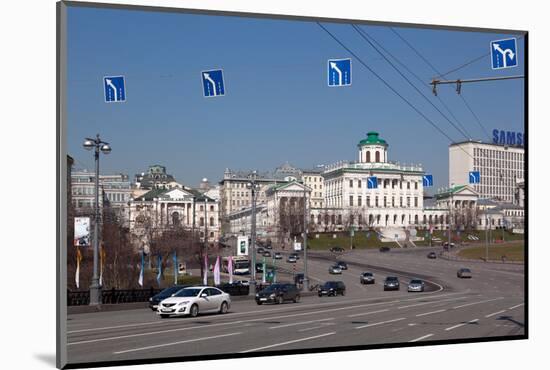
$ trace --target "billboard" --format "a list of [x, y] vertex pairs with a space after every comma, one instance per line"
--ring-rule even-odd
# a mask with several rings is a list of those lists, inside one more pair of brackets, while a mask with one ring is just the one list
[[90, 246], [90, 217], [74, 217], [74, 246]]
[[242, 255], [248, 255], [248, 242], [249, 244], [248, 237], [246, 236], [238, 236], [237, 243], [237, 255], [241, 256]]

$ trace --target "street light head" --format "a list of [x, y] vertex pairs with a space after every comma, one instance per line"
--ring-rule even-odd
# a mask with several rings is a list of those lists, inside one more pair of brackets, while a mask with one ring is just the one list
[[92, 140], [87, 140], [83, 143], [83, 147], [87, 150], [90, 150], [94, 148], [95, 145]]
[[102, 144], [101, 151], [105, 154], [109, 154], [111, 152], [111, 148], [108, 144], [104, 144], [103, 146]]

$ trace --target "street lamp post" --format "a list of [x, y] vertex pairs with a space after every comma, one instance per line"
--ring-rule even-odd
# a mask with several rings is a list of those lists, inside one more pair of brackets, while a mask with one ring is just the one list
[[86, 150], [90, 150], [95, 149], [94, 153], [95, 163], [95, 200], [94, 209], [95, 213], [94, 222], [94, 241], [93, 264], [93, 272], [92, 281], [90, 287], [90, 305], [101, 305], [101, 287], [99, 283], [98, 270], [99, 231], [99, 157], [100, 151], [108, 155], [111, 151], [110, 145], [100, 139], [99, 134], [97, 134], [95, 138], [86, 138], [83, 145]]
[[249, 253], [251, 253], [251, 280], [249, 284], [249, 295], [255, 295], [256, 291], [256, 231], [256, 192], [258, 185], [256, 182], [256, 171], [253, 171], [252, 176], [252, 180], [247, 183], [247, 188], [251, 190], [252, 203], [251, 224], [251, 244], [249, 249]]
[[303, 181], [304, 190], [303, 194], [304, 202], [304, 232], [303, 236], [304, 258], [304, 271], [303, 286], [304, 290], [309, 291], [309, 283], [307, 265], [307, 241], [308, 235], [307, 224], [308, 220], [307, 215], [307, 193], [306, 188], [305, 181]]

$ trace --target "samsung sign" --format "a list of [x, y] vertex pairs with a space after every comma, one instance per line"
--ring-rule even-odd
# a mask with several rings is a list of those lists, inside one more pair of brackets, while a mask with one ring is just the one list
[[520, 132], [507, 131], [496, 129], [492, 130], [493, 137], [492, 139], [494, 144], [497, 144], [511, 146], [524, 146], [524, 134]]

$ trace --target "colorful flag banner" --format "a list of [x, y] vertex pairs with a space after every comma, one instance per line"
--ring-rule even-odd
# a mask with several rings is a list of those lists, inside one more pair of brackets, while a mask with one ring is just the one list
[[103, 286], [103, 274], [106, 257], [106, 253], [105, 248], [103, 243], [101, 243], [100, 248], [100, 268], [99, 285], [102, 286]]
[[157, 282], [160, 286], [160, 282], [162, 275], [162, 257], [160, 253], [158, 255], [157, 261], [158, 271], [157, 278]]
[[266, 264], [265, 257], [263, 257], [262, 270], [262, 283], [266, 284]]
[[217, 285], [215, 286], [220, 285], [220, 258], [221, 257], [217, 256], [215, 264], [213, 273], [214, 275], [214, 284]]
[[203, 281], [203, 285], [205, 285], [205, 287], [208, 283], [208, 259], [206, 253], [204, 256], [204, 268]]
[[229, 256], [228, 261], [228, 268], [227, 266], [229, 277], [229, 283], [232, 284], [233, 282], [233, 261], [232, 256]]
[[76, 258], [77, 265], [76, 270], [75, 277], [75, 281], [77, 289], [79, 288], [79, 277], [80, 267], [80, 263], [82, 259], [82, 255], [79, 247], [77, 247]]
[[173, 256], [174, 278], [174, 284], [177, 285], [178, 281], [178, 264], [177, 255], [176, 251], [174, 251]]
[[142, 287], [143, 287], [144, 269], [145, 266], [143, 265], [145, 264], [144, 257], [144, 252], [142, 249], [141, 256], [141, 265], [140, 274], [138, 280], [138, 284]]

